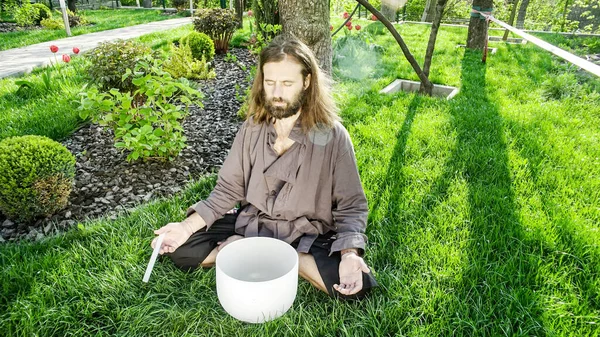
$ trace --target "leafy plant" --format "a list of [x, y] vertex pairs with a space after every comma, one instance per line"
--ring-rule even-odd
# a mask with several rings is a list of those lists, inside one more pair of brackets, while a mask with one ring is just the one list
[[39, 22], [38, 18], [40, 14], [39, 9], [28, 3], [26, 3], [20, 7], [15, 10], [13, 15], [16, 22], [20, 26], [32, 26]]
[[35, 20], [35, 24], [38, 25], [40, 24], [42, 20], [51, 18], [52, 17], [52, 13], [50, 9], [45, 5], [41, 3], [36, 3], [31, 5], [38, 10], [38, 14]]
[[101, 89], [107, 91], [114, 88], [122, 92], [133, 92], [136, 88], [132, 81], [131, 77], [124, 80], [122, 77], [128, 69], [132, 71], [138, 62], [149, 56], [154, 56], [152, 50], [147, 46], [139, 42], [118, 40], [117, 41], [103, 43], [85, 56], [91, 61], [91, 65], [88, 70], [92, 83], [98, 84]]
[[184, 43], [178, 46], [172, 45], [171, 52], [169, 58], [163, 63], [163, 69], [169, 73], [175, 78], [200, 79], [210, 79], [215, 77], [216, 75], [214, 71], [210, 69], [210, 63], [205, 61], [204, 58], [197, 60], [192, 57], [192, 52], [188, 44]]
[[215, 49], [214, 44], [212, 40], [208, 35], [194, 31], [185, 36], [180, 39], [180, 44], [185, 44], [189, 45], [193, 58], [200, 60], [204, 59], [208, 62], [212, 61], [214, 57], [215, 53]]
[[40, 25], [45, 28], [55, 30], [62, 29], [64, 28], [64, 24], [62, 20], [63, 19], [55, 18], [47, 18], [42, 20], [41, 19]]
[[29, 135], [25, 136], [7, 138], [0, 142], [0, 195], [0, 210], [10, 218], [23, 221], [30, 221], [41, 216], [49, 216], [66, 206], [73, 184], [75, 169], [75, 157], [61, 144], [46, 137]]
[[256, 54], [260, 54], [263, 48], [271, 42], [274, 37], [278, 35], [281, 31], [282, 27], [281, 25], [276, 25], [270, 24], [260, 23], [261, 30], [264, 34], [254, 34], [249, 42], [249, 49], [252, 53]]
[[135, 88], [133, 94], [129, 92], [123, 93], [116, 89], [112, 89], [108, 92], [101, 92], [95, 87], [81, 93], [80, 109], [80, 117], [85, 119], [91, 117], [93, 121], [112, 128], [114, 132], [115, 142], [115, 147], [131, 151], [127, 157], [129, 161], [136, 160], [140, 158], [161, 158], [174, 159], [185, 146], [186, 139], [183, 133], [183, 128], [179, 122], [185, 115], [183, 108], [193, 104], [201, 105], [200, 101], [202, 94], [185, 79], [174, 80], [168, 72], [162, 70], [163, 62], [157, 59], [150, 63], [142, 60], [135, 66], [134, 71], [128, 68], [122, 78], [123, 82], [130, 79]]
[[237, 29], [238, 21], [237, 17], [234, 11], [227, 9], [211, 8], [213, 9], [202, 9], [197, 12], [198, 17], [194, 19], [194, 27], [196, 31], [207, 34], [213, 41], [216, 53], [226, 53], [228, 49], [228, 46], [234, 31]]

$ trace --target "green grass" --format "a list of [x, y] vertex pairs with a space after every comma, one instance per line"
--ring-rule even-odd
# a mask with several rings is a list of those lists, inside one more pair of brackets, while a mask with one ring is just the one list
[[[356, 304], [332, 300], [302, 281], [293, 308], [279, 320], [261, 325], [248, 325], [233, 320], [217, 303], [214, 269], [187, 274], [179, 272], [167, 258], [158, 262], [148, 285], [140, 282], [150, 253], [152, 230], [168, 222], [181, 220], [188, 205], [209, 194], [215, 177], [193, 183], [182, 195], [142, 206], [114, 220], [101, 219], [82, 223], [79, 229], [35, 243], [5, 244], [0, 247], [0, 329], [8, 335], [149, 336], [528, 336], [595, 336], [600, 318], [600, 164], [600, 97], [592, 91], [599, 79], [586, 78], [573, 95], [559, 100], [543, 100], [543, 84], [548, 78], [573, 69], [562, 67], [551, 55], [531, 45], [520, 46], [500, 45], [498, 53], [482, 64], [480, 53], [455, 48], [466, 40], [466, 29], [443, 27], [432, 66], [432, 81], [460, 87], [460, 94], [450, 101], [402, 93], [384, 97], [377, 92], [397, 77], [417, 79], [390, 36], [377, 36], [374, 42], [387, 47], [372, 75], [356, 80], [336, 79], [335, 96], [354, 144], [362, 180], [370, 205], [367, 258], [381, 286], [365, 300]], [[429, 28], [421, 25], [405, 25], [398, 27], [421, 64]]]
[[[163, 15], [160, 10], [148, 10], [122, 9], [117, 10], [83, 10], [79, 12], [89, 20], [92, 25], [71, 28], [72, 37], [89, 33], [124, 27], [157, 21], [172, 19], [181, 17], [177, 15]], [[63, 38], [67, 37], [65, 30], [36, 29], [5, 33], [0, 33], [0, 50], [5, 50]], [[53, 15], [59, 15], [54, 12]]]

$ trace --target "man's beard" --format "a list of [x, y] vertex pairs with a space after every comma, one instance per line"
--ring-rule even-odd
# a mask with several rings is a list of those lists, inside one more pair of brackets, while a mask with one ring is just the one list
[[[292, 101], [287, 101], [281, 98], [277, 98], [267, 99], [265, 105], [266, 110], [269, 112], [270, 116], [276, 119], [281, 119], [293, 116], [299, 111], [302, 106], [304, 102], [305, 95], [305, 91], [301, 90]], [[284, 106], [277, 106], [273, 104], [276, 102], [283, 102], [287, 104]]]

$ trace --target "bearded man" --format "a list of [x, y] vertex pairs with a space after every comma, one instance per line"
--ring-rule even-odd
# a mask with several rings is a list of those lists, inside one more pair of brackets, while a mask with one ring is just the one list
[[[285, 241], [297, 250], [299, 257], [299, 275], [316, 287], [333, 297], [348, 298], [361, 298], [377, 284], [363, 258], [366, 239], [365, 231], [368, 211], [367, 202], [360, 180], [353, 148], [348, 132], [340, 122], [331, 93], [328, 79], [322, 72], [310, 48], [293, 36], [288, 34], [278, 36], [262, 50], [250, 97], [248, 117], [237, 134], [232, 147], [219, 173], [216, 186], [207, 199], [188, 208], [186, 220], [178, 223], [170, 223], [155, 231], [157, 235], [166, 233], [159, 253], [166, 253], [179, 268], [186, 270], [213, 266], [220, 249], [228, 243], [244, 237], [265, 236]], [[229, 211], [239, 203], [239, 210]]]

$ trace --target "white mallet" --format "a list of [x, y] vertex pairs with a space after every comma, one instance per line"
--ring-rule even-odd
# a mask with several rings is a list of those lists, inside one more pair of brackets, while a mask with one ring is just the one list
[[155, 246], [147, 267], [143, 278], [143, 282], [147, 283], [149, 280], [151, 274], [159, 252], [165, 235], [165, 233], [159, 235]]

